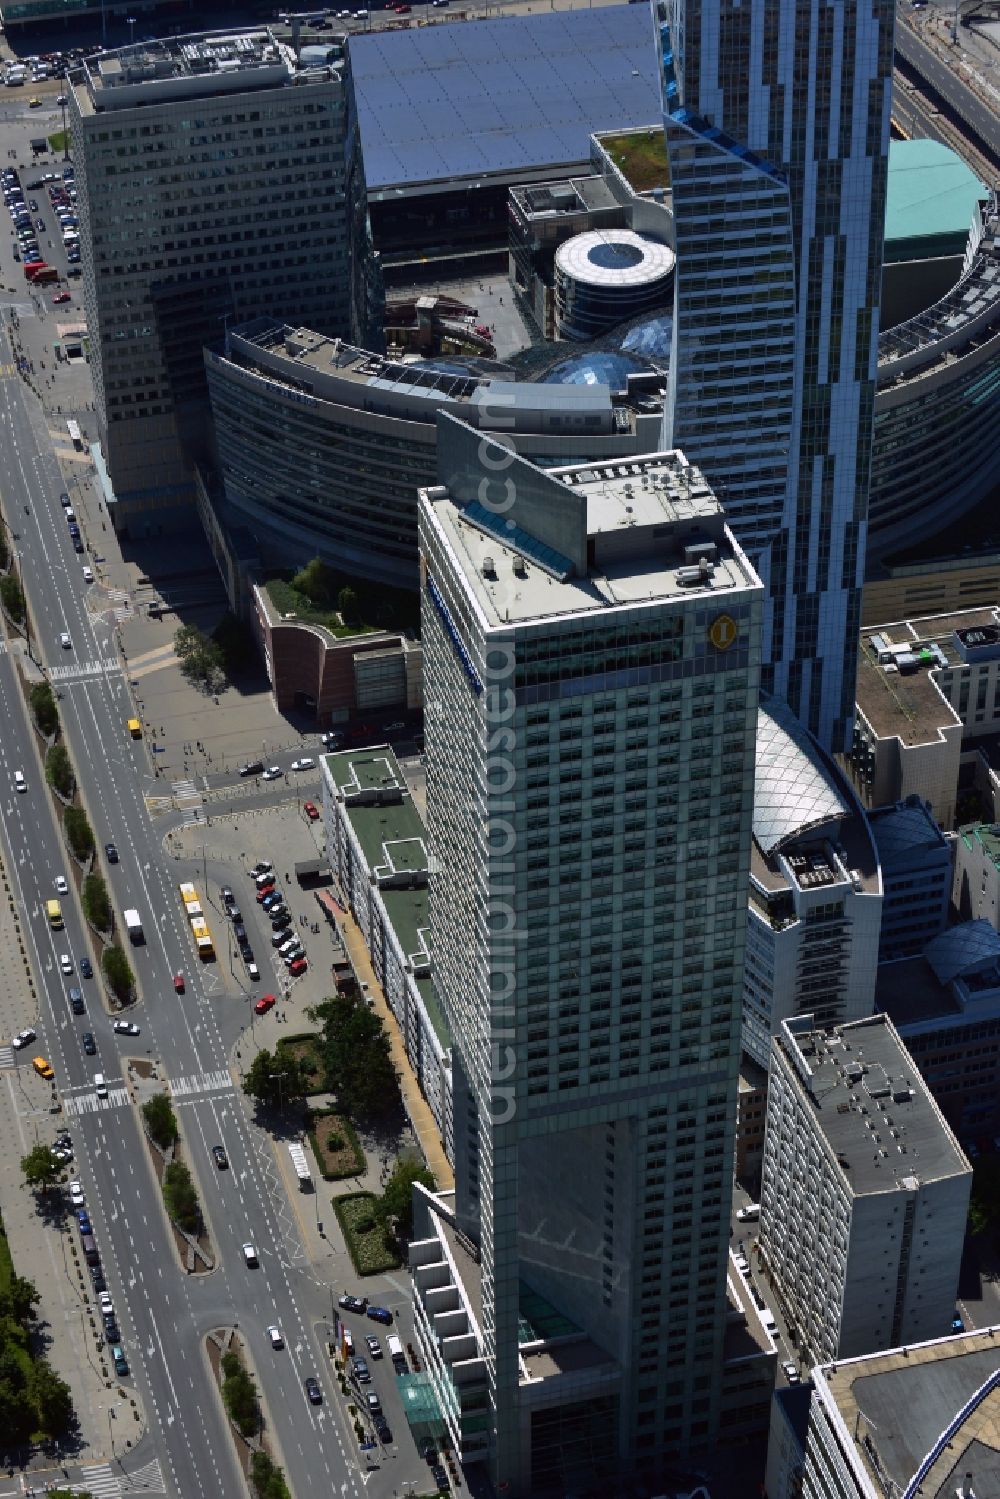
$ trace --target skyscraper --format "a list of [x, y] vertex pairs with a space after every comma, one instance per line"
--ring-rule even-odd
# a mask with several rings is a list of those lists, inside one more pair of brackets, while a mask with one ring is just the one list
[[[455, 1248], [419, 1221], [413, 1259], [417, 1326], [443, 1407], [460, 1409], [467, 1382], [485, 1377], [488, 1418], [470, 1439], [503, 1490], [524, 1494], [573, 1481], [572, 1464], [601, 1443], [617, 1464], [641, 1464], [712, 1443], [718, 1424], [758, 681], [761, 588], [700, 471], [676, 453], [543, 472], [493, 438], [441, 416], [438, 485], [419, 502], [433, 981], [454, 1041]], [[478, 1246], [475, 1275], [461, 1288], [462, 1243]]]
[[101, 447], [110, 482], [107, 498], [116, 529], [149, 536], [191, 519], [190, 451], [205, 441], [208, 403], [203, 347], [222, 338], [228, 323], [268, 313], [333, 332], [347, 331], [347, 239], [343, 147], [345, 116], [343, 81], [335, 65], [307, 69], [266, 27], [145, 42], [89, 58], [71, 79], [69, 105], [83, 244], [83, 281]]
[[870, 468], [891, 92], [894, 0], [792, 0], [657, 0], [656, 17], [678, 257], [670, 389], [666, 398], [663, 446], [680, 448], [701, 467], [724, 505], [728, 522], [760, 573], [766, 587], [762, 684], [783, 698], [829, 750], [846, 749], [852, 715]]

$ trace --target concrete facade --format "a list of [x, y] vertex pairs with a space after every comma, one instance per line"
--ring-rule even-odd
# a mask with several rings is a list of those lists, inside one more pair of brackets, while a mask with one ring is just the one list
[[753, 844], [750, 874], [747, 944], [743, 992], [743, 1050], [762, 1067], [770, 1067], [772, 1039], [786, 1018], [808, 1012], [824, 1027], [869, 1015], [874, 996], [882, 906], [882, 883], [878, 860], [865, 814], [839, 769], [779, 700], [762, 699], [758, 719]]
[[146, 536], [193, 521], [190, 463], [208, 448], [203, 346], [221, 339], [226, 323], [268, 313], [307, 320], [330, 332], [346, 331], [348, 314], [346, 210], [344, 188], [345, 98], [339, 67], [300, 68], [293, 52], [264, 27], [142, 43], [89, 58], [67, 87], [84, 254], [83, 285], [101, 446], [110, 478], [107, 509], [118, 530]]
[[838, 1359], [947, 1333], [953, 1316], [971, 1183], [971, 1167], [888, 1017], [878, 1015], [824, 1032], [814, 1028], [809, 1016], [785, 1022], [773, 1045], [762, 1183], [759, 1246], [797, 1343], [810, 1360]]
[[[439, 446], [440, 485], [420, 497], [428, 827], [435, 864], [430, 886], [435, 986], [454, 1040], [456, 1227], [481, 1255], [481, 1319], [471, 1356], [481, 1360], [489, 1401], [488, 1433], [462, 1456], [487, 1459], [494, 1483], [518, 1495], [575, 1485], [583, 1453], [599, 1468], [659, 1470], [668, 1457], [713, 1445], [719, 1433], [726, 1319], [726, 1275], [739, 1044], [739, 1006], [756, 716], [759, 586], [699, 471], [675, 453], [545, 473], [472, 428], [444, 418]], [[606, 1399], [591, 1387], [543, 1415], [547, 1394], [523, 1364], [522, 1284], [613, 1363]], [[436, 1356], [416, 1265], [416, 1324], [429, 1362]], [[440, 1263], [437, 1229], [424, 1222], [415, 1251]]]

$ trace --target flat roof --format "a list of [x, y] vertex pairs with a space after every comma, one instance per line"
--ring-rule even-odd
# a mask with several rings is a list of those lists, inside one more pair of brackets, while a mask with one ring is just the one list
[[[880, 1014], [827, 1031], [799, 1029], [798, 1022], [785, 1022], [775, 1039], [809, 1105], [812, 1116], [839, 1161], [845, 1184], [856, 1198], [970, 1173], [968, 1163], [916, 1067], [887, 1016]], [[801, 1058], [810, 1070], [808, 1088], [787, 1042], [786, 1027], [791, 1026]]]
[[[814, 1374], [818, 1398], [839, 1413], [854, 1462], [866, 1473], [873, 1492], [882, 1493], [889, 1479], [894, 1493], [903, 1495], [925, 1457], [932, 1455], [940, 1437], [1000, 1368], [1000, 1328], [995, 1327], [818, 1367]], [[955, 1499], [966, 1473], [971, 1473], [976, 1499], [1000, 1499], [1000, 1390], [994, 1388], [968, 1410], [928, 1470], [919, 1488], [920, 1499]]]
[[[877, 965], [875, 1008], [887, 1013], [900, 1031], [944, 1019], [959, 1020], [964, 1013], [950, 986], [939, 981], [924, 957], [920, 956]], [[968, 1016], [969, 1024], [978, 1017]]]
[[660, 118], [659, 85], [651, 19], [647, 6], [617, 6], [535, 14], [352, 35], [348, 46], [369, 196], [394, 187], [475, 177], [589, 163], [591, 133], [637, 126]]
[[[520, 456], [513, 460], [544, 485], [566, 486], [584, 501], [587, 538], [599, 545], [604, 537], [611, 543], [593, 568], [576, 574], [567, 558], [507, 521], [502, 532], [485, 528], [490, 520], [482, 506], [460, 504], [443, 485], [421, 492], [491, 627], [669, 600], [704, 607], [723, 606], [728, 595], [761, 587], [753, 569], [724, 525], [724, 513], [703, 475], [678, 452], [662, 453], [548, 470], [543, 473]], [[710, 536], [717, 549], [704, 582], [692, 581], [684, 548], [703, 534]]]
[[[944, 614], [918, 617], [864, 627], [861, 636], [856, 691], [857, 705], [880, 738], [897, 737], [907, 746], [939, 739], [941, 729], [961, 725], [960, 717], [934, 682], [934, 672], [942, 667], [964, 670], [968, 664], [956, 648], [953, 639], [956, 630], [997, 626], [996, 606], [983, 606]], [[906, 647], [918, 659], [914, 670], [889, 672], [878, 661], [872, 639], [880, 636], [887, 647]]]
[[909, 257], [906, 246], [896, 241], [944, 239], [945, 243], [938, 248], [938, 253], [950, 253], [953, 240], [963, 249], [977, 201], [989, 198], [989, 190], [955, 152], [943, 143], [928, 139], [890, 141], [885, 222], [885, 261]]

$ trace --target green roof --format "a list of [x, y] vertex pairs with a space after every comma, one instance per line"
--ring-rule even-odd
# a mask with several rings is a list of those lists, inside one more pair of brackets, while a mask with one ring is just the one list
[[956, 153], [942, 143], [930, 140], [890, 141], [885, 230], [884, 262], [963, 254], [977, 201], [988, 196], [988, 190]]

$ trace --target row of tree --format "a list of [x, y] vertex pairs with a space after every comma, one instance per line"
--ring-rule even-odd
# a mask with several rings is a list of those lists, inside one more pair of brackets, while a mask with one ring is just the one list
[[61, 1437], [69, 1431], [75, 1420], [70, 1389], [44, 1357], [33, 1353], [31, 1344], [32, 1324], [40, 1296], [32, 1282], [12, 1272], [6, 1287], [0, 1293], [0, 1431], [5, 1449], [39, 1438]]

